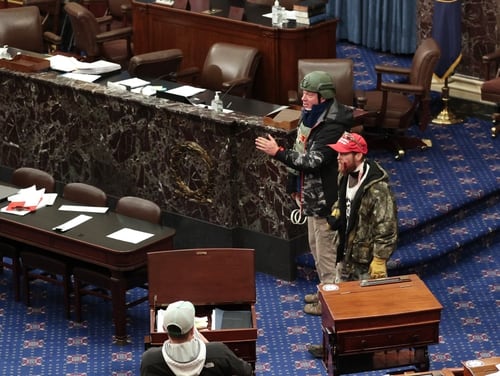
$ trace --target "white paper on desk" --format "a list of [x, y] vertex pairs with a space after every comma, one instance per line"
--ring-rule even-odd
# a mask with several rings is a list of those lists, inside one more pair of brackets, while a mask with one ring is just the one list
[[57, 197], [57, 193], [44, 193], [44, 194], [41, 201], [39, 205], [48, 206], [52, 206], [54, 203]]
[[100, 78], [100, 75], [90, 74], [85, 74], [70, 72], [71, 73], [66, 73], [61, 75], [61, 77], [69, 78], [72, 79], [87, 82], [93, 82]]
[[111, 234], [107, 235], [107, 237], [122, 241], [128, 242], [133, 244], [137, 244], [155, 235], [153, 234], [127, 228], [123, 228]]
[[105, 213], [107, 212], [109, 208], [108, 207], [92, 206], [72, 205], [61, 205], [58, 210], [65, 211], [87, 212], [92, 213]]
[[31, 212], [30, 210], [26, 209], [7, 210], [8, 206], [8, 205], [0, 209], [1, 212], [5, 213], [12, 214], [20, 216], [23, 216]]
[[42, 200], [45, 190], [44, 188], [37, 190], [35, 185], [19, 190], [17, 194], [8, 197], [8, 201], [13, 202], [23, 202], [25, 207], [38, 206]]
[[145, 86], [151, 83], [148, 81], [143, 80], [139, 78], [133, 77], [135, 78], [131, 78], [119, 81], [113, 82], [115, 84], [121, 85], [129, 88], [132, 89]]
[[64, 223], [53, 228], [53, 230], [59, 231], [61, 232], [65, 232], [89, 220], [93, 217], [81, 214], [71, 220]]
[[206, 89], [194, 87], [189, 85], [184, 85], [179, 87], [168, 90], [166, 92], [186, 97], [190, 97], [206, 90]]

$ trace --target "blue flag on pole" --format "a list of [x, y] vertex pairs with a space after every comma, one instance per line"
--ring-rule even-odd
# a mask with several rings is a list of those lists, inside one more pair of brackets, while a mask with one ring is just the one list
[[461, 0], [435, 0], [434, 5], [432, 32], [432, 36], [436, 41], [440, 47], [441, 51], [441, 56], [436, 67], [434, 72], [438, 78], [443, 80], [451, 74], [459, 63], [462, 57], [461, 52]]

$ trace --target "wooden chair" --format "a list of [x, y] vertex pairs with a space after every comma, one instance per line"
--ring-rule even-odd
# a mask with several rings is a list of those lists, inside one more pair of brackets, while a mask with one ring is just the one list
[[[404, 156], [406, 149], [417, 148], [426, 149], [429, 145], [420, 139], [407, 137], [406, 132], [414, 124], [418, 124], [421, 131], [425, 130], [430, 120], [430, 90], [433, 74], [440, 57], [440, 48], [434, 39], [429, 38], [422, 41], [415, 53], [410, 68], [379, 65], [375, 66], [377, 77], [377, 90], [365, 92], [366, 102], [365, 110], [370, 114], [364, 120], [364, 133], [367, 137], [369, 143], [377, 140], [381, 141], [384, 147], [396, 151], [395, 157], [398, 161]], [[409, 82], [403, 83], [383, 82], [383, 74], [398, 74], [407, 78]]]
[[46, 53], [55, 50], [61, 45], [62, 41], [61, 37], [50, 31], [43, 31], [43, 27], [40, 14], [39, 8], [35, 6], [24, 6], [11, 8], [0, 9], [0, 46], [6, 45], [20, 49], [40, 53]]
[[75, 51], [85, 57], [85, 60], [90, 61], [101, 59], [109, 60], [126, 66], [132, 54], [131, 40], [132, 30], [131, 26], [124, 27], [111, 30], [108, 26], [108, 31], [102, 31], [102, 25], [107, 23], [109, 25], [112, 21], [112, 17], [108, 16], [98, 18], [88, 9], [84, 6], [76, 2], [66, 2], [64, 9], [70, 20], [73, 32], [73, 44]]
[[229, 7], [228, 18], [241, 21], [242, 20], [244, 19], [244, 14], [245, 10], [243, 7], [231, 6]]
[[175, 79], [183, 58], [182, 50], [178, 49], [168, 49], [166, 50], [156, 51], [133, 56], [129, 62], [128, 71], [131, 76], [138, 77], [144, 79], [162, 79], [171, 80]]
[[[30, 251], [21, 251], [21, 259], [23, 271], [23, 281], [25, 293], [25, 301], [28, 306], [30, 305], [30, 282], [36, 280], [42, 280], [63, 287], [65, 313], [68, 320], [71, 316], [70, 309], [71, 279], [72, 260], [50, 252]], [[107, 197], [104, 191], [94, 186], [83, 183], [69, 183], [64, 187], [63, 194], [64, 198], [79, 204], [90, 206], [106, 206], [107, 202]]]
[[200, 13], [206, 11], [210, 9], [210, 0], [189, 0], [189, 7], [192, 12], [195, 12]]
[[[350, 59], [341, 59], [331, 58], [329, 59], [298, 59], [298, 83], [302, 82], [304, 76], [313, 71], [323, 71], [328, 73], [332, 78], [336, 88], [335, 98], [344, 105], [353, 106], [355, 101], [353, 70], [353, 61]], [[288, 90], [289, 104], [301, 105], [300, 92], [300, 87], [297, 89]]]
[[[482, 58], [485, 73], [484, 82], [481, 87], [481, 98], [482, 100], [494, 103], [496, 107], [496, 111], [492, 115], [492, 120], [491, 137], [497, 137], [499, 129], [497, 124], [500, 120], [500, 48], [495, 51], [485, 55]], [[492, 75], [496, 72], [496, 75]]]
[[[16, 301], [20, 301], [20, 283], [22, 272], [20, 257], [20, 251], [24, 246], [23, 244], [3, 237], [0, 241], [0, 259], [1, 273], [4, 267], [8, 269], [12, 270], [13, 278], [14, 296]], [[11, 178], [12, 185], [21, 188], [26, 188], [35, 185], [38, 190], [44, 188], [47, 193], [55, 191], [55, 180], [49, 173], [35, 168], [26, 167], [22, 167], [15, 170]], [[10, 259], [11, 263], [7, 262], [4, 258]]]
[[[80, 265], [73, 268], [75, 307], [76, 322], [82, 321], [82, 307], [81, 300], [83, 295], [90, 295], [111, 301], [113, 294], [119, 294], [120, 287], [111, 275], [109, 270], [93, 265]], [[115, 210], [119, 214], [153, 223], [160, 223], [161, 219], [161, 210], [159, 206], [151, 201], [137, 197], [131, 196], [125, 196], [118, 200]], [[145, 267], [136, 271], [128, 272], [126, 276], [127, 283], [126, 290], [137, 287], [141, 287], [147, 289], [147, 268]], [[129, 308], [148, 300], [148, 294], [125, 304]]]
[[243, 97], [252, 97], [252, 91], [255, 74], [261, 59], [261, 55], [257, 48], [247, 46], [221, 42], [213, 44], [209, 50], [206, 57], [202, 68], [194, 67], [188, 68], [179, 72], [177, 76], [177, 81], [186, 81], [211, 90], [226, 93]]

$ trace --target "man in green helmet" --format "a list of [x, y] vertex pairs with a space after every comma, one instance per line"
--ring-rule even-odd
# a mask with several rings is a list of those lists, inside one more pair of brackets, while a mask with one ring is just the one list
[[[301, 216], [307, 218], [309, 246], [314, 259], [317, 273], [321, 283], [334, 283], [336, 279], [336, 251], [333, 247], [335, 232], [331, 230], [326, 219], [330, 213], [330, 208], [337, 198], [337, 177], [338, 173], [337, 158], [337, 152], [328, 146], [338, 140], [344, 132], [353, 126], [353, 118], [352, 109], [338, 102], [335, 98], [335, 86], [331, 76], [324, 71], [315, 71], [306, 75], [300, 84], [302, 91], [302, 114], [298, 129], [295, 143], [292, 149], [286, 149], [279, 146], [274, 138], [269, 135], [265, 137], [257, 137], [255, 141], [256, 148], [288, 166], [289, 172], [287, 190], [297, 202]], [[305, 296], [304, 312], [308, 314], [321, 315], [321, 306], [316, 292]]]

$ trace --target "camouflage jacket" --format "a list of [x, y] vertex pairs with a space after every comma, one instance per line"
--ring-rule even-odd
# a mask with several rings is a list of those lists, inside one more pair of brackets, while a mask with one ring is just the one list
[[359, 188], [351, 204], [350, 220], [347, 229], [346, 212], [346, 193], [348, 177], [340, 174], [338, 182], [339, 192], [339, 200], [332, 206], [332, 211], [338, 209], [340, 213], [337, 222], [338, 234], [335, 241], [338, 262], [343, 259], [348, 262], [352, 261], [362, 264], [369, 264], [374, 256], [384, 259], [388, 259], [396, 249], [398, 233], [397, 220], [397, 206], [389, 185], [388, 173], [377, 163], [373, 161], [365, 161], [370, 166], [366, 177]]
[[338, 172], [337, 153], [327, 145], [336, 143], [345, 130], [349, 130], [352, 126], [353, 118], [351, 109], [335, 100], [319, 118], [318, 122], [312, 127], [305, 144], [305, 151], [301, 152], [291, 149], [279, 150], [274, 157], [298, 173], [289, 173], [287, 188], [288, 193], [300, 192], [302, 208], [304, 215], [325, 217], [329, 214], [331, 206], [337, 197], [337, 178]]

